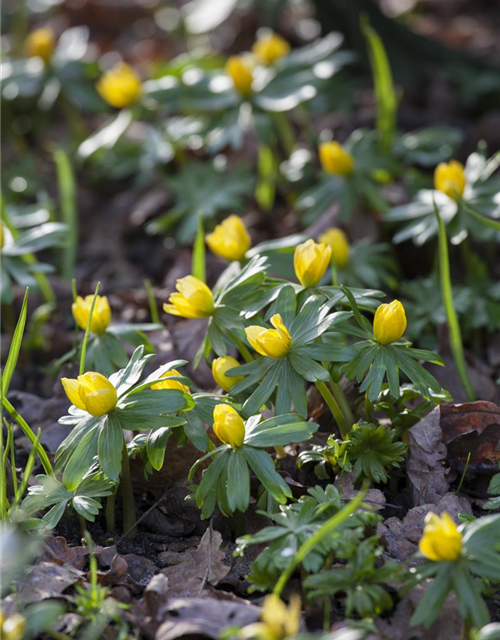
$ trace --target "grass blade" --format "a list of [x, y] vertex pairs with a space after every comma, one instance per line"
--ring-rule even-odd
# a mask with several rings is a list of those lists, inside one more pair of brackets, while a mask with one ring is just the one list
[[20, 350], [26, 323], [29, 289], [27, 287], [25, 294], [20, 314], [13, 336], [7, 360], [1, 376], [1, 386], [2, 394], [7, 395], [12, 376], [15, 370]]
[[205, 246], [203, 222], [203, 217], [199, 212], [198, 217], [198, 229], [193, 249], [192, 274], [204, 283], [206, 280], [205, 257]]
[[70, 280], [73, 276], [76, 262], [78, 242], [78, 215], [76, 203], [76, 190], [74, 174], [72, 166], [68, 156], [64, 150], [56, 148], [53, 153], [54, 163], [55, 161], [61, 210], [63, 221], [68, 225], [68, 242], [64, 249], [61, 273], [64, 279]]

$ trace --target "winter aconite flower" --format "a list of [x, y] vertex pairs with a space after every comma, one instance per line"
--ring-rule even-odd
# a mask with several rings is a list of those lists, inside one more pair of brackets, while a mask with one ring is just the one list
[[245, 425], [243, 420], [234, 408], [226, 404], [220, 404], [215, 406], [213, 414], [214, 421], [213, 428], [215, 434], [220, 441], [231, 446], [234, 450], [242, 445], [245, 435]]
[[454, 200], [463, 194], [466, 183], [465, 171], [463, 165], [457, 161], [452, 160], [448, 163], [442, 162], [435, 168], [434, 178], [435, 188], [444, 193], [449, 197]]
[[[100, 334], [104, 332], [108, 326], [111, 320], [111, 311], [108, 299], [107, 297], [98, 295], [95, 302], [89, 331], [95, 334]], [[94, 295], [89, 295], [84, 298], [78, 296], [72, 307], [72, 313], [76, 323], [81, 329], [86, 330]]]
[[236, 377], [230, 377], [225, 375], [227, 371], [240, 365], [235, 358], [228, 356], [220, 356], [222, 357], [215, 358], [212, 363], [212, 373], [215, 381], [224, 391], [229, 392], [234, 385], [244, 379], [242, 376]]
[[240, 217], [236, 215], [231, 215], [220, 224], [215, 227], [214, 231], [206, 236], [206, 240], [207, 244], [213, 253], [222, 258], [233, 261], [239, 261], [243, 259], [251, 244], [251, 239], [244, 223]]
[[348, 239], [345, 233], [341, 229], [335, 228], [330, 228], [321, 235], [319, 237], [319, 242], [330, 246], [332, 259], [335, 266], [341, 269], [345, 267], [349, 260], [350, 247]]
[[0, 609], [0, 638], [3, 640], [22, 640], [25, 636], [26, 619], [22, 615], [18, 614], [7, 615]]
[[[172, 379], [170, 379], [163, 382], [159, 382], [151, 386], [151, 389], [155, 390], [164, 389], [170, 389], [179, 390], [185, 393], [190, 393], [190, 388], [186, 385], [181, 382], [176, 381]], [[161, 378], [174, 377], [179, 377], [182, 375], [178, 370], [172, 369], [162, 374]]]
[[225, 67], [226, 73], [230, 76], [237, 91], [244, 95], [250, 94], [253, 80], [253, 72], [251, 64], [246, 59], [241, 56], [232, 56], [227, 61]]
[[117, 393], [115, 388], [109, 380], [101, 374], [96, 372], [87, 372], [76, 379], [62, 378], [62, 383], [67, 396], [72, 403], [78, 408], [87, 412], [91, 415], [95, 417], [110, 413], [116, 407], [117, 401]]
[[297, 277], [304, 287], [316, 287], [330, 264], [332, 250], [330, 246], [322, 243], [317, 244], [314, 240], [310, 239], [296, 247], [294, 255], [294, 266]]
[[354, 159], [345, 149], [341, 144], [335, 141], [332, 141], [321, 144], [319, 148], [319, 154], [321, 165], [326, 172], [335, 175], [346, 176], [352, 174], [354, 167]]
[[141, 83], [140, 79], [133, 69], [127, 64], [121, 63], [102, 75], [97, 84], [97, 89], [104, 100], [114, 107], [121, 108], [128, 107], [136, 102], [141, 92]]
[[214, 310], [214, 301], [212, 293], [208, 286], [196, 277], [190, 275], [177, 280], [176, 287], [178, 293], [171, 294], [169, 298], [169, 303], [165, 303], [163, 307], [165, 312], [170, 314], [187, 318], [200, 318], [213, 316]]
[[452, 561], [457, 559], [461, 555], [462, 547], [462, 536], [457, 526], [448, 513], [445, 512], [440, 516], [434, 513], [428, 513], [425, 518], [425, 523], [423, 535], [419, 543], [419, 550], [425, 557], [432, 561]]
[[245, 329], [247, 339], [251, 346], [261, 355], [276, 359], [281, 358], [287, 355], [292, 345], [293, 340], [287, 328], [284, 324], [280, 314], [276, 314], [272, 316], [270, 321], [275, 329], [267, 329], [261, 326], [251, 326]]
[[295, 594], [290, 599], [290, 603], [288, 607], [285, 604], [277, 595], [268, 595], [264, 600], [263, 608], [260, 622], [250, 624], [245, 627], [238, 633], [238, 637], [248, 639], [253, 638], [259, 640], [285, 640], [286, 638], [293, 637], [299, 632], [300, 626], [301, 604], [300, 597]]
[[27, 57], [39, 57], [46, 63], [48, 63], [52, 57], [56, 47], [56, 39], [52, 30], [48, 27], [43, 27], [35, 30], [28, 35], [26, 42], [26, 53]]
[[383, 345], [387, 345], [399, 340], [404, 333], [407, 325], [407, 321], [404, 307], [400, 301], [395, 300], [388, 304], [381, 304], [377, 309], [374, 317], [373, 328], [376, 340]]
[[272, 32], [270, 32], [257, 39], [252, 48], [252, 51], [258, 60], [264, 64], [270, 65], [289, 53], [290, 47], [289, 43], [282, 37]]

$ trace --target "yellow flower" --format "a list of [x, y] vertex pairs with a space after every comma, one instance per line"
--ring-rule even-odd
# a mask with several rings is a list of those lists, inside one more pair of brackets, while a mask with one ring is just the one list
[[436, 167], [434, 175], [434, 181], [436, 189], [443, 192], [452, 199], [456, 200], [458, 196], [462, 196], [466, 183], [466, 179], [463, 165], [455, 160], [452, 160], [448, 163], [442, 162]]
[[226, 73], [230, 76], [237, 91], [244, 95], [250, 94], [253, 80], [253, 73], [251, 64], [241, 56], [231, 56], [227, 61], [225, 67]]
[[1, 609], [0, 611], [0, 638], [3, 640], [21, 640], [25, 637], [24, 633], [26, 624], [26, 620], [23, 616], [19, 614], [5, 615]]
[[[111, 310], [107, 296], [98, 296], [95, 303], [90, 327], [90, 331], [96, 334], [100, 334], [104, 332], [108, 326], [111, 320]], [[72, 305], [72, 313], [76, 323], [81, 329], [86, 330], [94, 295], [89, 295], [84, 298], [78, 296], [76, 300]]]
[[267, 329], [261, 326], [251, 326], [245, 329], [247, 339], [251, 346], [261, 355], [277, 359], [287, 355], [292, 345], [293, 340], [287, 328], [284, 324], [280, 314], [276, 314], [271, 317], [270, 323], [276, 328], [272, 329]]
[[214, 421], [213, 428], [215, 434], [220, 441], [231, 446], [234, 450], [242, 445], [245, 435], [245, 425], [243, 420], [234, 408], [226, 404], [220, 404], [215, 406], [213, 414]]
[[320, 144], [319, 151], [320, 161], [323, 168], [326, 172], [336, 175], [346, 176], [352, 174], [355, 165], [353, 157], [347, 152], [341, 144], [335, 141]]
[[295, 594], [290, 598], [290, 603], [288, 608], [278, 596], [273, 595], [269, 595], [265, 597], [261, 618], [261, 622], [251, 624], [245, 627], [238, 633], [238, 637], [248, 639], [254, 638], [258, 640], [283, 640], [297, 634], [300, 629], [301, 601], [299, 596]]
[[52, 30], [48, 27], [42, 27], [33, 31], [28, 35], [25, 48], [27, 57], [40, 57], [45, 63], [49, 62], [56, 48], [56, 39]]
[[215, 307], [212, 293], [208, 286], [196, 277], [190, 275], [177, 280], [176, 287], [178, 293], [171, 294], [169, 298], [169, 303], [165, 303], [163, 308], [166, 313], [187, 318], [197, 318], [208, 317], [213, 315]]
[[280, 58], [288, 54], [290, 47], [289, 43], [282, 37], [270, 31], [269, 33], [259, 38], [254, 44], [252, 48], [253, 53], [259, 61], [267, 65], [271, 65]]
[[316, 287], [330, 264], [332, 250], [330, 246], [324, 243], [318, 244], [311, 239], [297, 246], [294, 255], [294, 266], [297, 277], [303, 286], [308, 287]]
[[[160, 382], [155, 384], [151, 386], [151, 389], [157, 390], [160, 389], [172, 389], [179, 390], [185, 393], [190, 393], [190, 388], [182, 383], [171, 379], [164, 382]], [[181, 373], [174, 369], [164, 372], [161, 377], [164, 378], [172, 376], [178, 377], [182, 375]]]
[[141, 83], [140, 79], [133, 69], [127, 64], [121, 63], [103, 74], [97, 83], [97, 89], [104, 100], [114, 107], [119, 108], [127, 107], [136, 102], [141, 92]]
[[336, 267], [341, 269], [345, 267], [349, 260], [350, 245], [347, 236], [341, 229], [335, 228], [330, 228], [319, 237], [319, 242], [323, 243], [331, 247], [332, 255], [332, 259]]
[[67, 396], [72, 403], [78, 408], [86, 411], [93, 416], [99, 416], [112, 412], [117, 403], [117, 393], [115, 388], [109, 380], [102, 374], [95, 372], [87, 372], [76, 379], [62, 378], [61, 381]]
[[425, 518], [425, 525], [423, 535], [419, 543], [419, 550], [428, 559], [434, 561], [452, 561], [457, 559], [461, 555], [462, 545], [462, 536], [457, 526], [448, 513], [445, 512], [440, 516], [434, 513], [428, 513]]
[[381, 304], [376, 310], [373, 323], [373, 327], [376, 340], [383, 345], [387, 345], [399, 340], [404, 333], [407, 325], [407, 321], [404, 306], [400, 301], [395, 300], [388, 304]]
[[214, 359], [212, 363], [212, 372], [214, 380], [221, 388], [227, 392], [238, 382], [242, 381], [245, 378], [242, 376], [230, 377], [226, 375], [226, 371], [239, 366], [238, 360], [230, 356], [223, 356]]
[[243, 259], [251, 244], [251, 239], [244, 223], [240, 217], [236, 215], [231, 215], [220, 224], [216, 226], [214, 231], [206, 236], [206, 240], [207, 244], [213, 253], [222, 258], [233, 261], [239, 261]]

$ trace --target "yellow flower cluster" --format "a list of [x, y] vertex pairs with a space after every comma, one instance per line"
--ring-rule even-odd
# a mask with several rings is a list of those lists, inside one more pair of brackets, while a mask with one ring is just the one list
[[[90, 326], [90, 331], [96, 334], [100, 334], [104, 332], [108, 326], [111, 320], [111, 311], [108, 299], [107, 297], [97, 295]], [[86, 330], [94, 297], [93, 295], [89, 295], [84, 298], [78, 296], [76, 300], [72, 305], [72, 313], [76, 323], [81, 329]]]
[[231, 215], [220, 224], [215, 227], [214, 231], [206, 236], [206, 242], [212, 252], [218, 256], [227, 260], [234, 261], [239, 261], [243, 259], [251, 244], [251, 238], [244, 223], [240, 217], [236, 215]]
[[245, 329], [245, 333], [248, 341], [252, 347], [256, 351], [261, 355], [277, 359], [286, 356], [290, 350], [293, 340], [287, 328], [284, 324], [280, 314], [276, 314], [271, 317], [270, 321], [275, 329], [267, 329], [261, 326], [253, 325]]
[[457, 526], [448, 513], [445, 512], [440, 516], [434, 513], [428, 513], [425, 518], [424, 532], [419, 544], [419, 550], [425, 557], [432, 561], [453, 561], [460, 557], [462, 550], [462, 535]]
[[56, 39], [53, 31], [48, 27], [41, 27], [31, 32], [26, 39], [25, 49], [27, 57], [39, 57], [46, 63], [48, 63], [52, 57], [56, 47]]
[[224, 391], [229, 392], [234, 385], [244, 379], [242, 376], [230, 377], [226, 375], [227, 371], [236, 367], [239, 366], [238, 360], [230, 356], [220, 356], [222, 357], [215, 358], [212, 363], [212, 374], [215, 381]]
[[404, 307], [400, 301], [395, 300], [388, 304], [381, 304], [377, 309], [374, 317], [373, 328], [376, 340], [383, 345], [387, 345], [399, 340], [404, 333], [407, 325], [407, 321]]
[[164, 304], [164, 311], [169, 314], [186, 318], [197, 318], [210, 317], [213, 313], [215, 309], [213, 296], [211, 291], [205, 283], [194, 276], [190, 275], [177, 280], [176, 287], [178, 292], [170, 295], [169, 302]]
[[350, 153], [346, 151], [344, 147], [339, 143], [335, 141], [332, 141], [321, 144], [319, 148], [319, 154], [321, 165], [326, 172], [334, 175], [347, 176], [353, 173], [355, 165], [354, 160]]
[[115, 388], [109, 380], [102, 374], [95, 372], [88, 372], [75, 379], [63, 378], [61, 380], [68, 399], [78, 408], [87, 412], [93, 416], [101, 416], [111, 412], [116, 407], [117, 401], [117, 393]]
[[220, 404], [215, 406], [213, 414], [214, 420], [213, 429], [215, 434], [220, 441], [231, 446], [234, 450], [242, 445], [245, 437], [245, 425], [243, 420], [235, 409], [229, 405], [225, 404]]
[[436, 167], [434, 175], [435, 189], [441, 191], [451, 198], [455, 200], [464, 193], [466, 182], [465, 170], [463, 165], [457, 161], [452, 160], [448, 163], [442, 162]]
[[136, 102], [141, 93], [141, 82], [139, 77], [129, 65], [125, 63], [121, 63], [103, 74], [97, 83], [97, 89], [103, 99], [112, 106], [120, 109], [130, 106]]

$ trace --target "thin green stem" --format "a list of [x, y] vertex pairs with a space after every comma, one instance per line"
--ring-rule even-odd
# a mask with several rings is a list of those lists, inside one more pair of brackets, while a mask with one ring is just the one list
[[336, 265], [333, 259], [331, 261], [331, 271], [332, 285], [334, 286], [338, 286], [338, 273]]
[[328, 406], [333, 416], [337, 423], [342, 438], [346, 437], [349, 431], [349, 426], [347, 421], [331, 391], [323, 381], [318, 380], [315, 384]]
[[144, 285], [147, 293], [150, 310], [150, 314], [151, 316], [152, 322], [156, 324], [160, 324], [160, 320], [153, 289], [151, 281], [148, 279], [144, 279]]
[[231, 330], [227, 329], [228, 334], [235, 343], [240, 353], [244, 359], [248, 363], [253, 362], [253, 358], [250, 352], [246, 346]]
[[76, 187], [74, 174], [72, 165], [68, 156], [64, 150], [57, 148], [53, 151], [53, 156], [56, 168], [56, 173], [58, 184], [60, 207], [63, 219], [69, 231], [69, 238], [63, 252], [62, 269], [61, 268], [63, 278], [67, 280], [71, 279], [74, 273], [77, 255], [79, 233], [78, 226], [78, 215], [76, 201]]
[[45, 451], [32, 430], [22, 416], [17, 411], [6, 397], [2, 395], [2, 406], [17, 423], [23, 432], [32, 444], [35, 445], [36, 451], [39, 457], [45, 472], [47, 475], [54, 476], [54, 472], [48, 457]]
[[7, 488], [6, 465], [4, 456], [3, 435], [3, 427], [0, 423], [0, 453], [1, 457], [0, 464], [0, 520], [4, 520], [7, 513], [8, 507], [7, 492]]
[[330, 380], [330, 385], [334, 396], [346, 420], [349, 424], [349, 431], [354, 423], [354, 417], [348, 401], [344, 392], [340, 384], [331, 377]]
[[105, 513], [106, 525], [106, 529], [108, 533], [116, 533], [116, 520], [115, 516], [116, 504], [116, 495], [115, 493], [108, 496], [106, 502], [106, 509]]
[[442, 298], [445, 308], [449, 331], [450, 346], [457, 371], [466, 395], [468, 401], [475, 401], [475, 394], [470, 379], [465, 359], [462, 340], [461, 332], [457, 314], [454, 306], [450, 270], [448, 246], [446, 231], [444, 223], [434, 201], [434, 208], [438, 225], [438, 234], [439, 238], [438, 247], [440, 278]]
[[134, 531], [136, 523], [136, 515], [132, 481], [127, 447], [124, 439], [123, 443], [122, 456], [121, 483], [123, 506], [123, 530], [126, 537], [130, 536]]
[[94, 309], [100, 286], [100, 282], [98, 282], [95, 291], [91, 306], [88, 320], [82, 344], [82, 349], [81, 353], [79, 374], [83, 375], [85, 368], [85, 360], [88, 340], [92, 319]]
[[280, 142], [287, 157], [291, 156], [295, 146], [295, 135], [293, 129], [290, 124], [287, 114], [275, 112], [273, 117]]
[[273, 591], [274, 595], [280, 596], [286, 584], [296, 568], [310, 552], [317, 548], [321, 540], [332, 532], [348, 518], [353, 513], [358, 509], [364, 499], [369, 486], [369, 482], [365, 480], [361, 489], [353, 500], [348, 503], [337, 513], [328, 520], [311, 536], [306, 540], [298, 550], [291, 562], [281, 575]]

